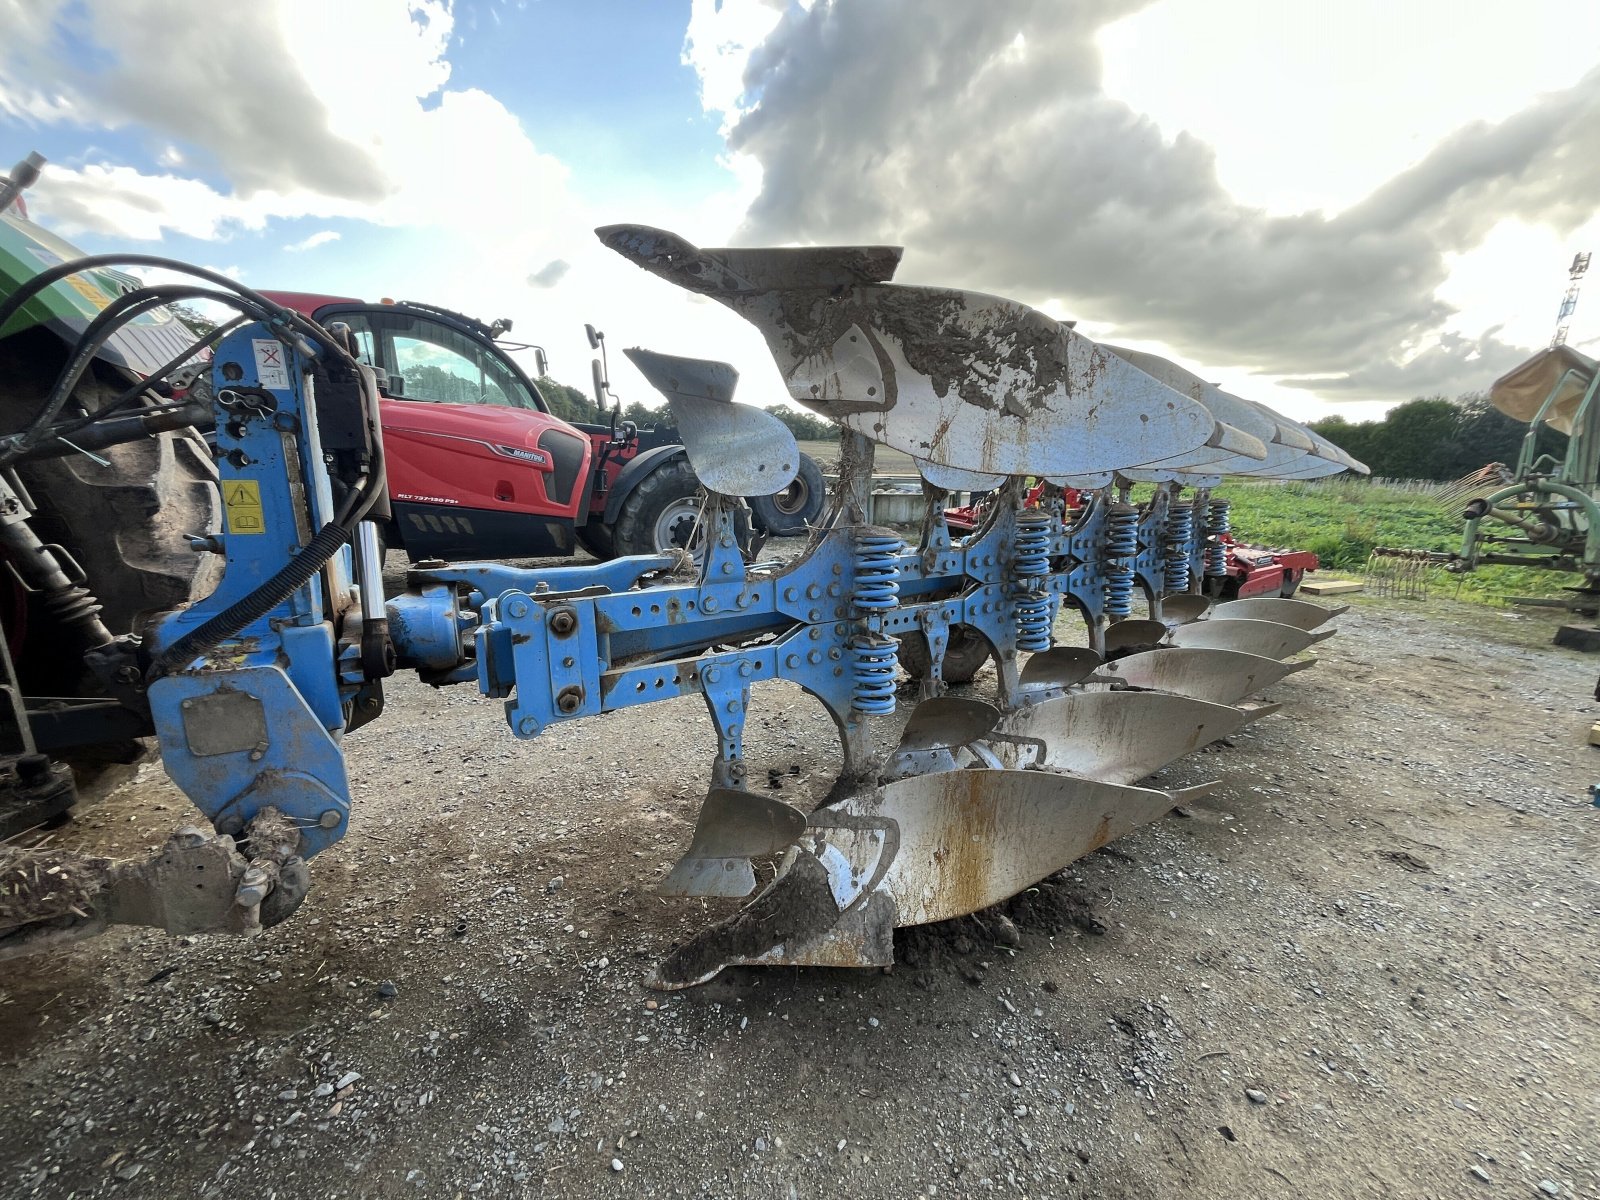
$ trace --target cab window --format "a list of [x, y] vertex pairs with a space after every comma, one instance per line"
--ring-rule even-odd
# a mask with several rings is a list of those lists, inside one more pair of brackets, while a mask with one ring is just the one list
[[442, 323], [409, 313], [340, 313], [331, 318], [349, 322], [370, 363], [388, 373], [390, 395], [399, 399], [460, 404], [481, 404], [538, 410], [540, 406], [526, 385], [498, 358], [469, 336]]

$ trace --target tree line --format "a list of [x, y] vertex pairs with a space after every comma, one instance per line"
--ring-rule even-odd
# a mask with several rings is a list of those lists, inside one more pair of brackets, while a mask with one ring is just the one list
[[[1528, 426], [1496, 410], [1482, 393], [1467, 393], [1453, 401], [1441, 396], [1417, 398], [1392, 408], [1380, 421], [1351, 422], [1339, 415], [1309, 423], [1309, 427], [1366, 464], [1374, 476], [1401, 479], [1453, 480], [1493, 462], [1515, 465]], [[1567, 436], [1541, 427], [1537, 444], [1539, 453], [1561, 456], [1566, 450]]]

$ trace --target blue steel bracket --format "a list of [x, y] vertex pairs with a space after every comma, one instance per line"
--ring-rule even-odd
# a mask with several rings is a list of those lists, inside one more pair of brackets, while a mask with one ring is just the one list
[[298, 852], [306, 859], [342, 838], [348, 827], [350, 796], [346, 765], [338, 740], [329, 734], [286, 673], [275, 666], [257, 666], [211, 673], [197, 672], [167, 676], [151, 684], [149, 695], [167, 773], [222, 833], [239, 834], [263, 807], [274, 807], [299, 826], [302, 842]]
[[[276, 807], [300, 827], [306, 858], [343, 836], [348, 824], [349, 787], [339, 741], [346, 727], [348, 707], [361, 694], [366, 682], [340, 665], [341, 653], [327, 601], [345, 605], [353, 598], [348, 547], [323, 571], [187, 667], [152, 682], [148, 694], [166, 771], [223, 833], [240, 833], [262, 807]], [[218, 474], [227, 528], [220, 538], [226, 568], [213, 594], [161, 620], [148, 641], [154, 654], [253, 592], [283, 568], [332, 517], [333, 503], [303, 356], [259, 325], [245, 326], [222, 340], [213, 358]]]
[[671, 570], [679, 561], [672, 555], [627, 556], [602, 563], [542, 568], [531, 570], [493, 562], [456, 564], [438, 568], [412, 569], [407, 576], [408, 587], [425, 591], [432, 585], [462, 585], [467, 589], [466, 604], [477, 609], [486, 601], [512, 590], [562, 592], [600, 588], [608, 592], [623, 592], [638, 587], [646, 577]]

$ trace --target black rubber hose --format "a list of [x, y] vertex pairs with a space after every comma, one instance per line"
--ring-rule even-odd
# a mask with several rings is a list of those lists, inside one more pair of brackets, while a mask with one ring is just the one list
[[350, 538], [352, 532], [337, 519], [328, 523], [276, 574], [253, 591], [180, 638], [154, 659], [149, 677], [152, 681], [197, 659], [232, 634], [265, 616], [313, 578]]
[[163, 380], [196, 355], [243, 325], [249, 318], [241, 315], [219, 326], [214, 330], [193, 342], [184, 350], [162, 365], [157, 371], [121, 393], [103, 407], [85, 416], [50, 427], [39, 439], [40, 444], [69, 435], [116, 414], [149, 389], [151, 382]]
[[[151, 664], [154, 677], [187, 664], [239, 629], [265, 615], [311, 579], [349, 539], [355, 525], [375, 503], [386, 482], [380, 441], [373, 457], [372, 470], [350, 496], [342, 512], [327, 525], [271, 579], [170, 646]], [[279, 332], [296, 329], [303, 340], [293, 348], [309, 357], [313, 354], [303, 338], [312, 337], [359, 373], [360, 365], [352, 354], [309, 320], [219, 273], [157, 255], [94, 255], [60, 264], [33, 277], [0, 302], [0, 328], [4, 327], [30, 298], [62, 279], [85, 270], [106, 266], [153, 266], [177, 271], [220, 285], [272, 315], [264, 319]]]
[[178, 300], [201, 298], [237, 304], [236, 299], [214, 290], [188, 285], [173, 285], [139, 290], [120, 297], [96, 316], [76, 343], [44, 403], [28, 424], [22, 429], [6, 435], [11, 444], [0, 454], [0, 464], [9, 464], [26, 455], [37, 443], [48, 426], [57, 418], [69, 399], [73, 389], [103, 345], [121, 325], [152, 309]]
[[32, 277], [0, 303], [0, 330], [35, 295], [63, 279], [86, 270], [117, 265], [157, 267], [191, 275], [220, 286], [250, 302], [264, 312], [274, 313], [305, 331], [315, 333], [310, 323], [291, 310], [285, 309], [260, 294], [219, 273], [161, 256], [149, 255], [102, 254], [84, 257], [59, 264]]

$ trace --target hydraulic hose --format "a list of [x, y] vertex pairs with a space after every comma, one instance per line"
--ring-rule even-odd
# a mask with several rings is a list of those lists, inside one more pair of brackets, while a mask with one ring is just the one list
[[265, 616], [311, 580], [350, 539], [353, 528], [365, 509], [359, 505], [363, 490], [359, 487], [352, 494], [346, 509], [329, 522], [277, 573], [254, 590], [174, 642], [153, 660], [149, 676], [151, 680], [183, 667], [241, 629]]
[[[308, 359], [315, 356], [309, 337], [359, 373], [360, 363], [337, 339], [330, 338], [310, 320], [217, 272], [158, 256], [109, 254], [84, 257], [49, 268], [27, 281], [0, 303], [0, 329], [35, 295], [62, 279], [85, 270], [110, 266], [148, 266], [178, 271], [225, 288], [235, 296], [219, 296], [204, 289], [175, 287], [147, 288], [120, 298], [95, 318], [78, 343], [48, 402], [22, 435], [12, 435], [10, 449], [0, 456], [0, 464], [16, 458], [18, 447], [39, 434], [58, 415], [71, 388], [117, 322], [129, 320], [149, 306], [199, 294], [223, 301], [263, 321], [280, 337]], [[182, 667], [250, 623], [261, 618], [311, 580], [350, 539], [356, 526], [377, 500], [386, 480], [380, 439], [375, 445], [371, 462], [336, 515], [269, 580], [169, 646], [152, 662], [152, 678]]]
[[117, 414], [134, 400], [149, 390], [150, 382], [164, 379], [200, 352], [214, 344], [246, 322], [249, 318], [242, 315], [219, 326], [214, 330], [191, 343], [177, 355], [170, 359], [149, 376], [120, 394], [94, 413], [52, 426], [39, 438], [41, 444], [73, 434], [77, 431]]
[[141, 289], [120, 297], [97, 315], [79, 339], [41, 408], [23, 429], [7, 436], [9, 444], [0, 454], [0, 465], [5, 465], [24, 457], [38, 442], [48, 426], [57, 418], [69, 399], [73, 389], [99, 351], [120, 325], [150, 310], [178, 300], [201, 298], [237, 303], [233, 298], [214, 290], [187, 285], [170, 285], [162, 287]]

